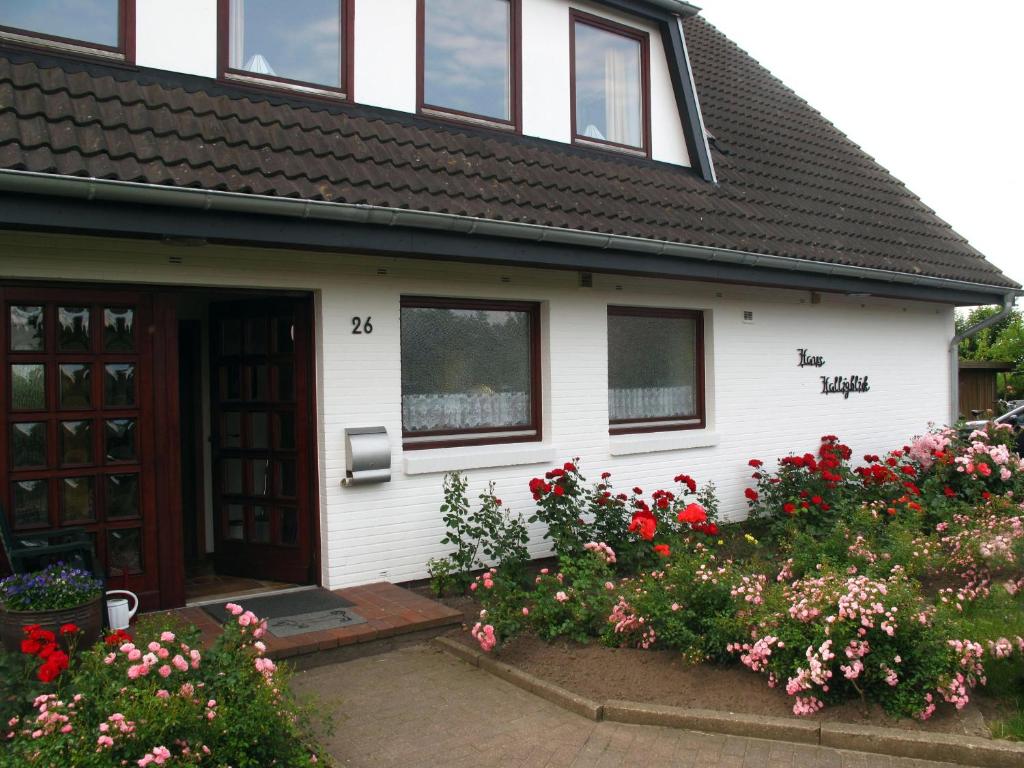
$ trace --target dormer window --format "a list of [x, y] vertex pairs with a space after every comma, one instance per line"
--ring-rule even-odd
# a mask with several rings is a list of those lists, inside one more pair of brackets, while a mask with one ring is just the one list
[[346, 96], [346, 57], [348, 22], [346, 10], [349, 0], [220, 0], [221, 56], [221, 73], [225, 79], [335, 96]]
[[591, 15], [573, 11], [571, 19], [572, 105], [574, 139], [576, 143], [596, 146], [641, 155], [649, 155], [649, 40], [647, 34]]
[[134, 0], [79, 0], [71, 4], [63, 0], [0, 0], [0, 41], [39, 46], [75, 53], [83, 53], [121, 60], [130, 60], [128, 31], [131, 27], [134, 14]]
[[513, 129], [517, 127], [518, 49], [516, 42], [520, 0], [419, 0], [419, 108], [422, 113], [471, 121], [493, 126]]

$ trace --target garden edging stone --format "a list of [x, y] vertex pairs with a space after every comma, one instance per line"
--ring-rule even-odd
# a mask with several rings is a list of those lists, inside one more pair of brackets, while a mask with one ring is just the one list
[[811, 744], [820, 744], [819, 725], [813, 722], [793, 721], [781, 718], [724, 712], [693, 708], [684, 708], [616, 700], [610, 700], [604, 704], [604, 716], [606, 720], [633, 724], [662, 726], [747, 737]]
[[1024, 744], [1020, 743], [966, 736], [935, 733], [923, 733], [871, 726], [836, 723], [823, 723], [820, 730], [822, 746], [890, 755], [896, 757], [906, 757], [994, 768], [1020, 768], [1024, 763]]
[[499, 661], [448, 637], [436, 637], [433, 643], [451, 655], [566, 709], [593, 720], [603, 720], [642, 725], [649, 725], [815, 745], [847, 750], [991, 768], [1020, 768], [1024, 763], [1024, 744], [959, 735], [914, 732], [900, 729], [837, 723], [823, 723], [615, 700], [599, 703]]

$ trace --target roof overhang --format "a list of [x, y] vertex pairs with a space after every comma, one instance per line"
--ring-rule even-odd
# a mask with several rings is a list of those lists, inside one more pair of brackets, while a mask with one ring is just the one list
[[731, 283], [793, 289], [933, 301], [964, 306], [999, 303], [1007, 296], [1024, 295], [1019, 289], [914, 274], [688, 244], [443, 213], [175, 187], [0, 169], [0, 228], [39, 231], [231, 243], [260, 247], [326, 250], [341, 253], [363, 253]]

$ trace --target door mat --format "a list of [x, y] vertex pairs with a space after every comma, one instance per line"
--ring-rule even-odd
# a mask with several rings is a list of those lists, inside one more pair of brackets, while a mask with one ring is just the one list
[[268, 630], [277, 637], [286, 637], [328, 629], [332, 629], [366, 623], [366, 619], [346, 608], [336, 608], [324, 611], [300, 614], [288, 617], [269, 619], [267, 623]]
[[[261, 618], [270, 621], [285, 619], [293, 619], [304, 614], [318, 614], [352, 607], [353, 603], [328, 590], [321, 588], [289, 592], [252, 598], [241, 597], [234, 601], [245, 609], [251, 611]], [[224, 623], [232, 617], [225, 607], [229, 600], [202, 606], [205, 611], [220, 623]]]

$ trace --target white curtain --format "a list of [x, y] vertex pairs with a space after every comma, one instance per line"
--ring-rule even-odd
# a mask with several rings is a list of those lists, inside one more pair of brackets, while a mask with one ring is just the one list
[[607, 140], [618, 143], [634, 146], [641, 146], [640, 130], [640, 92], [639, 73], [629, 66], [629, 54], [622, 50], [610, 49], [605, 52], [605, 100]]
[[695, 413], [693, 386], [676, 386], [678, 387], [609, 389], [609, 415], [612, 420], [659, 418], [674, 418]]
[[229, 15], [229, 67], [237, 70], [243, 69], [245, 42], [245, 21], [244, 0], [231, 0]]
[[511, 427], [528, 424], [530, 420], [530, 400], [527, 392], [504, 392], [500, 393], [469, 393], [404, 395], [402, 403], [403, 409], [403, 428], [409, 431], [429, 431], [445, 429], [467, 429], [481, 427]]

